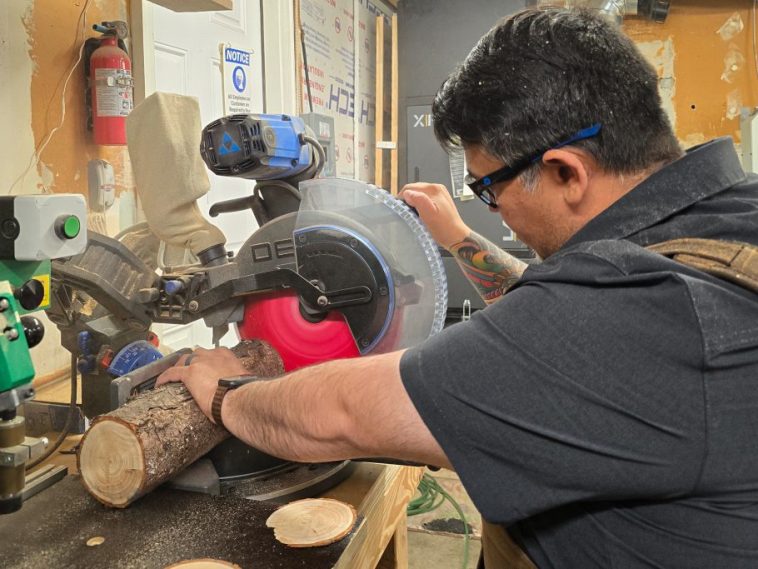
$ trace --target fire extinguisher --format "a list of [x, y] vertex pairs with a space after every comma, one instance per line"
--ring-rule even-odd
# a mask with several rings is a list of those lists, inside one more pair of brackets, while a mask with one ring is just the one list
[[131, 69], [131, 62], [122, 40], [127, 34], [124, 22], [103, 22], [102, 25], [94, 25], [94, 29], [103, 33], [101, 37], [87, 40], [92, 50], [89, 55], [88, 74], [90, 86], [92, 128], [95, 143], [99, 145], [126, 145], [126, 118], [133, 107], [133, 87]]

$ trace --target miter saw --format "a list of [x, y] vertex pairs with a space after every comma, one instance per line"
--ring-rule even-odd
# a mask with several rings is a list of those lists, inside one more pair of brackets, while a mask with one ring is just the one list
[[[220, 243], [197, 252], [198, 263], [176, 272], [155, 270], [150, 261], [137, 256], [121, 241], [92, 233], [85, 253], [53, 264], [53, 309], [50, 315], [61, 329], [64, 345], [78, 356], [83, 377], [83, 409], [89, 417], [115, 408], [134, 392], [152, 386], [157, 375], [176, 361], [178, 353], [165, 359], [151, 342], [150, 323], [184, 324], [202, 318], [218, 341], [232, 324], [242, 339], [263, 339], [280, 353], [286, 371], [327, 360], [381, 353], [417, 344], [443, 327], [446, 310], [446, 278], [436, 244], [410, 208], [380, 188], [354, 180], [317, 178], [323, 165], [324, 152], [298, 117], [285, 115], [232, 115], [210, 123], [202, 131], [199, 151], [208, 168], [218, 175], [253, 179], [257, 182], [250, 196], [213, 205], [210, 216], [250, 208], [260, 226], [232, 257]], [[201, 482], [182, 480], [181, 486], [218, 488], [215, 473], [222, 482], [287, 468], [287, 464], [232, 440], [212, 452], [213, 472]]]

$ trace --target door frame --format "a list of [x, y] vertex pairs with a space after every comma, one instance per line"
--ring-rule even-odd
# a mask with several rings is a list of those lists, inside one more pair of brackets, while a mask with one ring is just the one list
[[[296, 91], [297, 79], [295, 58], [294, 2], [275, 0], [240, 0], [247, 2], [259, 2], [261, 14], [262, 46], [262, 54], [264, 81], [263, 105], [265, 113], [296, 113]], [[154, 61], [155, 53], [153, 41], [154, 33], [154, 23], [150, 0], [133, 0], [130, 4], [131, 39], [131, 55], [134, 86], [134, 104], [138, 104], [155, 91], [155, 70]]]

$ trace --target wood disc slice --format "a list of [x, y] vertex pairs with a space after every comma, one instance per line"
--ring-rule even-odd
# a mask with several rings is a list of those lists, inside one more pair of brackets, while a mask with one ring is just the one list
[[165, 569], [241, 569], [239, 565], [220, 560], [210, 559], [196, 559], [192, 560], [186, 560], [166, 567]]
[[349, 504], [337, 500], [321, 498], [323, 499], [307, 499], [296, 501], [281, 507], [267, 519], [266, 525], [274, 529], [275, 538], [281, 543], [294, 548], [314, 547], [326, 545], [338, 541], [350, 532], [356, 521], [356, 513], [354, 508]]

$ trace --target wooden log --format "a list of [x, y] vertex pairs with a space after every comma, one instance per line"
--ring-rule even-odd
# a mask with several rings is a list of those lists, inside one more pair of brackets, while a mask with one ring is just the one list
[[[85, 489], [106, 506], [123, 508], [175, 475], [227, 438], [229, 433], [206, 418], [182, 383], [172, 383], [140, 394], [118, 409], [96, 418], [82, 440], [77, 456], [78, 466]], [[272, 346], [260, 341], [244, 341], [232, 350], [243, 362], [251, 374], [263, 377], [274, 377], [285, 373], [281, 359]]]

